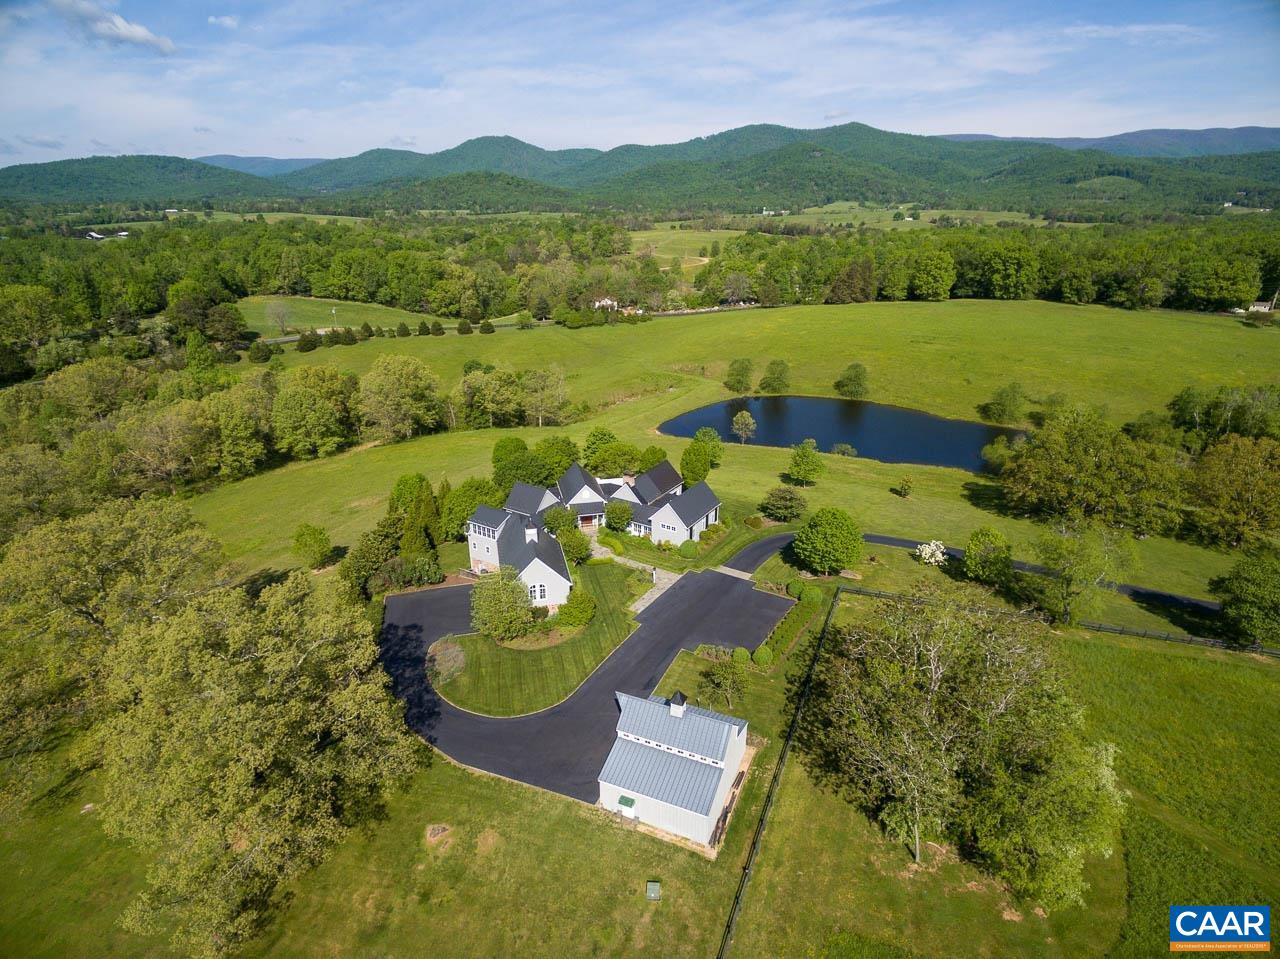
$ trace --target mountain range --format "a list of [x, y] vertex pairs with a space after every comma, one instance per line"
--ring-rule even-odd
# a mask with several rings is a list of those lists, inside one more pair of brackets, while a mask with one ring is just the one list
[[998, 137], [986, 134], [959, 134], [943, 135], [948, 139], [959, 141], [992, 140], [1018, 140], [1051, 145], [1073, 150], [1092, 149], [1123, 156], [1148, 157], [1184, 157], [1249, 153], [1280, 150], [1280, 128], [1249, 126], [1236, 128], [1214, 128], [1199, 130], [1167, 129], [1148, 129], [1095, 138], [1070, 137], [1066, 138]]
[[[214, 155], [195, 160], [158, 156], [97, 157], [0, 168], [0, 199], [56, 203], [153, 203], [271, 199], [296, 203], [311, 211], [360, 213], [411, 209], [550, 210], [601, 207], [638, 210], [715, 210], [743, 212], [765, 206], [795, 209], [839, 200], [916, 201], [937, 207], [1035, 210], [1085, 218], [1112, 218], [1125, 213], [1206, 212], [1229, 201], [1247, 205], [1280, 206], [1280, 151], [1176, 158], [1118, 155], [1072, 140], [1070, 148], [1054, 143], [980, 136], [936, 137], [886, 132], [858, 122], [818, 129], [752, 125], [678, 143], [595, 149], [546, 150], [509, 136], [480, 137], [433, 154], [383, 148], [331, 160]], [[1238, 131], [1141, 131], [1111, 139], [1114, 150], [1177, 146], [1186, 153], [1213, 143], [1220, 149], [1280, 144], [1280, 130], [1246, 127]]]

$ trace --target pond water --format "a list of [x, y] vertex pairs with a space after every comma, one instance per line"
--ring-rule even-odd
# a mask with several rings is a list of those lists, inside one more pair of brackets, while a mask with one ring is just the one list
[[658, 430], [667, 435], [692, 437], [701, 426], [714, 427], [726, 442], [739, 442], [731, 431], [731, 420], [741, 410], [749, 411], [758, 425], [751, 444], [787, 447], [809, 438], [815, 439], [820, 450], [829, 453], [835, 443], [850, 443], [860, 456], [887, 462], [943, 466], [978, 472], [983, 466], [981, 448], [1000, 436], [1015, 437], [1021, 431], [971, 421], [948, 419], [911, 409], [858, 400], [795, 396], [771, 396], [733, 399], [697, 409], [663, 422]]

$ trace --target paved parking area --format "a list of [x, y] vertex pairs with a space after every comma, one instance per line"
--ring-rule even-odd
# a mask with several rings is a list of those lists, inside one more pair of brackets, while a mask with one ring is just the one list
[[469, 631], [469, 584], [387, 597], [380, 657], [391, 677], [395, 694], [405, 702], [408, 725], [454, 761], [593, 803], [598, 799], [598, 773], [614, 740], [618, 711], [614, 691], [648, 696], [679, 651], [706, 643], [757, 648], [792, 605], [792, 600], [755, 590], [748, 581], [711, 571], [686, 574], [636, 617], [639, 626], [567, 700], [540, 712], [516, 718], [490, 718], [467, 712], [444, 701], [432, 688], [426, 674], [425, 650], [440, 637]]

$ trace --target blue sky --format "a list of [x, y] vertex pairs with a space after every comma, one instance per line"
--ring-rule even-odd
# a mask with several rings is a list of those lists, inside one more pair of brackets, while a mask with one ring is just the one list
[[966, 3], [873, 2], [805, 3], [593, 2], [458, 3], [303, 0], [281, 3], [132, 0], [0, 0], [0, 165], [106, 153], [152, 152], [194, 156], [217, 152], [287, 156], [342, 156], [385, 145], [429, 152], [484, 134], [510, 134], [550, 148], [670, 142], [759, 121], [813, 128], [856, 120], [887, 129], [918, 133], [983, 132], [1007, 135], [1103, 135], [1137, 128], [1280, 125], [1280, 4], [1272, 0], [1223, 0], [1213, 3], [972, 0]]

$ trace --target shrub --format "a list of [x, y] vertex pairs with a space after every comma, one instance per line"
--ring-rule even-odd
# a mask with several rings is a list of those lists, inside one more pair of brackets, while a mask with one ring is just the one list
[[826, 507], [816, 511], [798, 532], [793, 545], [794, 554], [807, 568], [818, 573], [835, 573], [853, 566], [861, 557], [863, 545], [862, 532], [858, 525], [848, 513], [836, 508]]
[[832, 446], [831, 452], [835, 455], [849, 457], [853, 457], [857, 456], [857, 451], [851, 444], [845, 443], [837, 443]]
[[377, 523], [373, 529], [362, 535], [355, 545], [346, 555], [338, 566], [338, 577], [348, 585], [353, 594], [365, 599], [369, 598], [368, 585], [371, 579], [397, 552], [403, 529], [403, 520], [397, 516], [386, 516]]
[[867, 371], [861, 363], [854, 362], [848, 366], [834, 385], [835, 389], [841, 396], [851, 399], [860, 399], [868, 394]]
[[760, 645], [751, 657], [756, 666], [762, 668], [767, 668], [771, 666], [773, 662], [774, 656], [772, 651], [768, 645]]
[[752, 529], [757, 530], [762, 528], [764, 524], [763, 516], [753, 514], [746, 517], [743, 521], [746, 526]]
[[945, 545], [940, 541], [934, 540], [919, 544], [913, 552], [917, 559], [926, 565], [937, 567], [943, 566], [947, 561], [947, 555]]
[[495, 328], [490, 320], [486, 319], [480, 323], [479, 332], [482, 334], [491, 334], [495, 332]]
[[790, 522], [801, 516], [807, 507], [807, 501], [798, 491], [791, 487], [785, 486], [774, 487], [769, 491], [759, 505], [760, 512], [770, 519], [781, 522]]
[[822, 602], [823, 596], [822, 590], [816, 586], [812, 585], [807, 585], [801, 591], [799, 597], [800, 603], [807, 606], [811, 606], [818, 605]]
[[597, 542], [602, 546], [608, 549], [615, 555], [621, 555], [624, 551], [624, 545], [620, 539], [607, 531], [600, 533], [597, 537]]
[[1211, 581], [1210, 586], [1222, 603], [1222, 615], [1228, 626], [1232, 641], [1238, 645], [1260, 644], [1280, 647], [1280, 557], [1271, 552], [1260, 552], [1240, 559], [1226, 575]]
[[804, 584], [800, 579], [796, 578], [787, 582], [786, 587], [786, 593], [793, 598], [799, 598], [804, 588]]
[[743, 664], [747, 664], [751, 662], [751, 654], [749, 650], [741, 646], [737, 646], [732, 653], [732, 660], [736, 663]]
[[432, 336], [442, 336], [446, 334], [442, 324], [438, 319], [432, 322], [430, 330]]
[[633, 515], [632, 507], [628, 503], [614, 499], [606, 505], [605, 516], [605, 522], [608, 529], [617, 532], [625, 531], [630, 523]]
[[375, 595], [395, 589], [404, 589], [416, 586], [441, 582], [444, 576], [434, 551], [408, 558], [398, 555], [384, 563], [368, 582], [369, 592]]
[[533, 316], [527, 311], [520, 311], [516, 317], [516, 328], [519, 330], [526, 330], [533, 329], [535, 325]]
[[557, 537], [567, 561], [577, 566], [590, 557], [590, 543], [586, 535], [580, 530], [576, 528], [570, 528], [561, 531]]
[[473, 332], [471, 323], [465, 318], [460, 319], [456, 328], [458, 334], [463, 335], [468, 335]]
[[904, 477], [900, 481], [898, 485], [890, 490], [893, 494], [905, 499], [910, 498], [913, 490], [913, 482], [910, 477]]
[[308, 352], [313, 351], [319, 347], [321, 343], [320, 337], [312, 331], [304, 331], [296, 342], [295, 347], [298, 352]]
[[417, 335], [422, 336], [430, 335], [431, 331], [430, 324], [425, 319], [420, 321], [417, 330]]
[[1015, 382], [997, 389], [990, 401], [979, 406], [980, 416], [989, 421], [1002, 424], [1018, 422], [1026, 418], [1027, 397], [1021, 385]]
[[697, 543], [692, 540], [687, 540], [679, 545], [677, 552], [680, 556], [687, 559], [693, 559], [697, 557], [699, 552]]
[[270, 345], [260, 340], [255, 340], [250, 346], [247, 353], [248, 358], [251, 362], [260, 363], [264, 363], [269, 361], [273, 355]]
[[557, 536], [566, 530], [575, 528], [577, 522], [574, 513], [566, 507], [555, 506], [548, 509], [543, 515], [543, 524], [548, 531]]
[[984, 526], [974, 530], [969, 539], [965, 550], [964, 561], [965, 573], [972, 580], [989, 585], [1000, 585], [1008, 582], [1013, 573], [1011, 547], [1002, 533], [992, 527]]
[[401, 321], [396, 328], [396, 336], [401, 337], [407, 337], [411, 336], [411, 332], [407, 324], [403, 321]]
[[571, 627], [585, 626], [593, 618], [597, 606], [595, 598], [580, 585], [571, 590], [568, 600], [560, 607], [556, 615], [556, 622], [560, 625]]
[[292, 552], [309, 568], [316, 569], [325, 565], [332, 553], [332, 545], [328, 533], [321, 527], [306, 523], [298, 525], [293, 537]]

